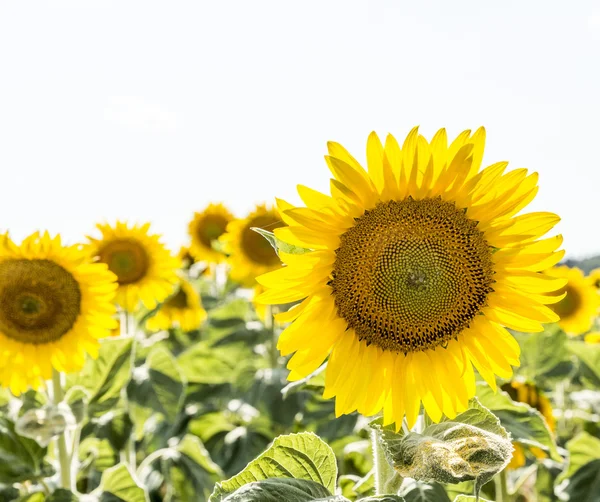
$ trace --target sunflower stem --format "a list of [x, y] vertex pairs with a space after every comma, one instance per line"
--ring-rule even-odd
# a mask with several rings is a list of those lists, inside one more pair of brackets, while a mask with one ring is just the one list
[[403, 481], [403, 479], [392, 467], [386, 457], [379, 431], [373, 430], [371, 435], [374, 465], [375, 485], [375, 495], [384, 495], [397, 494]]
[[279, 353], [277, 347], [277, 333], [275, 327], [273, 308], [271, 305], [267, 305], [265, 315], [265, 328], [269, 331], [270, 335], [270, 362], [271, 368], [275, 369], [278, 367], [279, 359]]
[[[71, 463], [67, 447], [66, 432], [65, 430], [57, 439], [59, 466], [60, 464], [60, 487], [72, 491], [71, 480]], [[53, 403], [57, 406], [61, 403], [64, 398], [64, 394], [61, 379], [61, 374], [55, 369], [53, 369], [52, 379], [53, 385]]]
[[508, 490], [507, 473], [507, 469], [504, 469], [494, 479], [496, 491], [496, 502], [510, 502], [511, 498]]
[[[137, 352], [137, 324], [134, 315], [127, 311], [126, 317], [127, 321], [127, 330], [128, 334], [132, 339], [130, 358], [130, 363], [131, 379], [133, 376], [136, 366], [135, 367]], [[128, 462], [131, 468], [132, 472], [135, 472], [137, 468], [137, 455], [135, 435], [131, 434], [127, 444], [127, 452]], [[125, 387], [124, 391], [127, 413], [131, 416], [131, 409]]]

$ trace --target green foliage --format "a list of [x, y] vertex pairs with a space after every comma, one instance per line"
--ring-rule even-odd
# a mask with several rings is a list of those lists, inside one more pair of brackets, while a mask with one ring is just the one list
[[127, 466], [123, 464], [120, 464], [104, 472], [100, 486], [100, 491], [99, 502], [115, 502], [119, 501], [126, 502], [147, 502], [148, 498], [145, 490], [136, 483]]
[[572, 341], [567, 344], [569, 352], [577, 357], [583, 371], [583, 378], [595, 387], [600, 387], [600, 344], [590, 344], [580, 341]]
[[436, 483], [426, 483], [421, 481], [411, 480], [407, 483], [405, 483], [399, 493], [406, 502], [451, 502], [443, 487]]

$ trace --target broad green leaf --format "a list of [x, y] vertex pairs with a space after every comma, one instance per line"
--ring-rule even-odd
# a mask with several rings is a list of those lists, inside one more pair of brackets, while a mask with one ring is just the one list
[[575, 473], [557, 488], [557, 492], [561, 500], [577, 502], [600, 502], [600, 459], [596, 459], [579, 468]]
[[567, 343], [568, 350], [579, 359], [580, 364], [584, 365], [589, 372], [593, 375], [593, 379], [595, 383], [600, 382], [600, 344], [591, 344], [580, 341], [571, 341]]
[[332, 497], [326, 488], [319, 484], [313, 481], [304, 479], [284, 478], [272, 478], [246, 484], [224, 498], [216, 499], [225, 502], [323, 502], [348, 502], [344, 497]]
[[210, 313], [210, 321], [213, 323], [217, 323], [220, 321], [228, 321], [234, 319], [244, 322], [250, 319], [251, 315], [251, 310], [250, 303], [246, 300], [241, 298], [237, 298], [222, 305], [214, 309]]
[[127, 443], [133, 430], [133, 424], [129, 415], [124, 409], [116, 409], [91, 420], [84, 428], [81, 436], [86, 437], [92, 435], [98, 439], [104, 439], [108, 440], [110, 444], [115, 451], [119, 451], [123, 449]]
[[54, 491], [47, 499], [46, 497], [46, 502], [76, 502], [80, 499], [71, 491], [65, 489], [59, 488]]
[[487, 384], [477, 383], [477, 396], [481, 403], [494, 413], [500, 420], [503, 427], [511, 433], [512, 440], [529, 446], [533, 446], [541, 449], [548, 453], [553, 460], [559, 462], [564, 461], [558, 452], [556, 443], [546, 421], [539, 411], [524, 403], [513, 401], [507, 393], [502, 391], [494, 392]]
[[247, 348], [233, 347], [211, 347], [209, 344], [201, 342], [193, 346], [184, 352], [178, 357], [177, 361], [188, 383], [211, 384], [232, 383], [235, 379], [241, 361], [247, 360], [248, 352]]
[[131, 404], [162, 414], [170, 422], [174, 422], [183, 404], [186, 383], [182, 373], [175, 360], [168, 350], [163, 347], [157, 347], [151, 351], [144, 365], [135, 369], [133, 376], [127, 388], [127, 393]]
[[102, 477], [100, 486], [101, 494], [99, 498], [100, 502], [116, 502], [116, 500], [124, 502], [147, 502], [148, 498], [143, 488], [138, 485], [133, 478], [128, 468], [125, 464], [120, 464], [105, 471]]
[[537, 498], [537, 502], [555, 502], [558, 500], [555, 494], [555, 490], [554, 489], [556, 478], [560, 471], [558, 468], [549, 468], [546, 464], [550, 462], [541, 462], [537, 464], [535, 487]]
[[130, 355], [132, 343], [132, 339], [104, 339], [100, 346], [99, 356], [96, 360], [88, 359], [82, 371], [77, 375], [68, 380], [74, 385], [80, 385], [88, 391], [90, 396], [89, 411], [91, 415], [102, 414], [112, 409], [118, 401], [122, 390], [126, 385], [130, 377]]
[[454, 500], [453, 502], [491, 502], [486, 499], [480, 497], [478, 498], [474, 496], [470, 495], [458, 495]]
[[362, 478], [355, 475], [344, 475], [339, 477], [338, 482], [340, 488], [343, 495], [351, 500], [355, 500], [366, 496], [373, 495], [375, 491], [375, 482], [374, 473], [371, 472]]
[[90, 396], [88, 391], [83, 386], [74, 386], [68, 390], [65, 396], [64, 401], [69, 407], [77, 424], [82, 423], [87, 417], [88, 405]]
[[567, 335], [556, 326], [551, 326], [544, 333], [526, 334], [514, 334], [521, 347], [521, 366], [519, 371], [527, 380], [536, 381], [553, 370], [562, 363], [568, 360], [569, 356], [565, 348], [567, 339]]
[[303, 254], [311, 250], [304, 248], [286, 243], [277, 238], [274, 233], [261, 228], [253, 227], [251, 229], [258, 233], [266, 239], [271, 245], [278, 255], [281, 252], [288, 254]]
[[41, 492], [34, 492], [36, 493], [29, 494], [18, 498], [16, 502], [44, 502], [45, 500], [45, 495]]
[[513, 448], [508, 434], [494, 415], [479, 403], [477, 399], [470, 401], [470, 408], [453, 419], [426, 427], [421, 434], [396, 432], [392, 427], [381, 427], [381, 419], [376, 420], [372, 425], [380, 430], [384, 449], [389, 461], [401, 476], [424, 481], [435, 481], [447, 483], [455, 483], [468, 480], [475, 480], [479, 488], [507, 465], [512, 455]]
[[600, 459], [600, 439], [597, 438], [585, 432], [581, 432], [573, 439], [566, 443], [566, 447], [569, 453], [569, 457], [567, 469], [558, 477], [557, 482], [561, 483], [564, 479], [572, 477], [576, 471], [592, 461]]
[[224, 496], [233, 492], [246, 484], [271, 478], [281, 477], [311, 480], [324, 486], [331, 494], [335, 489], [337, 474], [337, 467], [335, 455], [329, 446], [317, 436], [311, 433], [301, 433], [282, 436], [275, 439], [271, 447], [246, 467], [242, 472], [230, 479], [217, 484], [210, 500], [212, 502], [221, 500]]
[[52, 476], [54, 471], [50, 465], [44, 461], [47, 449], [40, 446], [33, 440], [18, 435], [13, 422], [4, 417], [0, 416], [0, 483], [10, 484]]
[[104, 439], [100, 439], [93, 437], [88, 437], [81, 442], [79, 449], [79, 457], [82, 464], [82, 470], [90, 468], [99, 472], [103, 472], [115, 466], [118, 462], [118, 452], [113, 448], [108, 440]]
[[403, 485], [399, 493], [405, 502], [451, 502], [442, 486], [436, 483], [426, 483], [414, 480], [410, 480]]

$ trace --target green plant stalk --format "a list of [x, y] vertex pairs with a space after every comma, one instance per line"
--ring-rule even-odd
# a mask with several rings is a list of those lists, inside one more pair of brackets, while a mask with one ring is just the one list
[[[72, 490], [71, 473], [71, 463], [67, 447], [66, 434], [66, 430], [57, 438], [58, 456], [60, 467], [60, 487], [69, 490]], [[54, 404], [58, 406], [64, 398], [64, 394], [61, 381], [61, 374], [55, 369], [53, 369], [52, 379], [53, 385], [53, 398]]]
[[[137, 352], [137, 324], [135, 318], [131, 313], [127, 312], [127, 328], [128, 334], [132, 336], [132, 341], [130, 359], [130, 364], [131, 378], [133, 378], [133, 373], [135, 369], [135, 365]], [[128, 451], [127, 454], [130, 467], [132, 472], [136, 472], [137, 466], [137, 456], [135, 435], [131, 434], [127, 444]], [[131, 416], [129, 401], [127, 397], [126, 388], [125, 389], [126, 403], [127, 413]]]
[[384, 495], [397, 494], [403, 481], [403, 479], [393, 468], [388, 461], [381, 441], [379, 431], [373, 430], [371, 435], [374, 465], [375, 485], [375, 495]]
[[271, 305], [267, 305], [265, 315], [265, 327], [270, 333], [270, 344], [269, 348], [270, 360], [270, 366], [274, 369], [278, 368], [279, 364], [279, 352], [277, 348], [278, 337], [275, 326], [274, 317], [273, 307]]
[[496, 502], [510, 502], [511, 498], [508, 490], [507, 477], [507, 470], [506, 468], [498, 474], [494, 479], [496, 491]]

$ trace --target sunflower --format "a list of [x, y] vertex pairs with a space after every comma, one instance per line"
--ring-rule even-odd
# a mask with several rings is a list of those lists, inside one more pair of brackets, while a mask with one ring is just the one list
[[194, 257], [191, 255], [189, 247], [184, 247], [180, 248], [178, 255], [180, 261], [183, 269], [189, 269], [195, 262]]
[[600, 344], [600, 332], [592, 332], [586, 335], [585, 334], [584, 340], [586, 343], [595, 344]]
[[156, 314], [147, 321], [146, 326], [148, 330], [153, 331], [167, 330], [171, 328], [179, 327], [186, 332], [198, 329], [207, 316], [206, 312], [202, 307], [200, 297], [190, 282], [180, 278], [177, 291], [172, 295], [161, 305]]
[[600, 268], [595, 268], [597, 269], [592, 270], [589, 275], [588, 278], [589, 282], [593, 285], [594, 288], [600, 292]]
[[598, 309], [600, 305], [600, 297], [589, 279], [585, 277], [582, 271], [577, 268], [571, 268], [567, 266], [559, 266], [547, 271], [547, 274], [553, 277], [568, 279], [567, 283], [561, 291], [565, 296], [561, 301], [552, 305], [552, 309], [560, 316], [559, 326], [566, 332], [571, 335], [579, 335], [589, 331], [592, 327], [594, 319], [598, 313]]
[[329, 355], [324, 397], [336, 397], [336, 415], [357, 411], [370, 417], [383, 409], [384, 422], [400, 428], [404, 415], [411, 427], [416, 421], [421, 403], [432, 420], [439, 421], [443, 414], [451, 418], [466, 408], [476, 389], [473, 365], [495, 390], [495, 375], [508, 379], [519, 362], [519, 345], [504, 327], [526, 332], [541, 332], [545, 323], [558, 321], [558, 316], [545, 305], [562, 298], [548, 294], [567, 282], [540, 272], [556, 264], [563, 256], [561, 235], [540, 240], [560, 219], [552, 213], [539, 212], [515, 216], [536, 196], [538, 175], [521, 168], [506, 173], [507, 162], [499, 162], [480, 170], [485, 140], [485, 129], [463, 132], [449, 145], [443, 128], [429, 142], [413, 128], [401, 148], [391, 134], [383, 145], [373, 132], [367, 142], [368, 173], [340, 144], [330, 143], [326, 161], [333, 175], [330, 196], [299, 185], [298, 192], [307, 207], [295, 207], [281, 200], [277, 205], [287, 226], [274, 231], [280, 241], [310, 250], [303, 254], [279, 253], [286, 266], [256, 279], [268, 289], [257, 300], [272, 305], [302, 300], [300, 305], [276, 317], [281, 322], [294, 322], [284, 330], [277, 345], [284, 356], [296, 352], [288, 364], [291, 380], [301, 379], [317, 369]]
[[234, 218], [232, 214], [227, 210], [223, 204], [210, 204], [202, 213], [195, 213], [193, 220], [189, 223], [189, 232], [191, 239], [190, 253], [194, 257], [196, 261], [203, 261], [211, 263], [219, 263], [225, 260], [224, 254], [218, 251], [213, 248], [213, 243], [218, 240], [221, 235], [225, 233], [227, 226]]
[[230, 222], [227, 228], [227, 232], [220, 239], [224, 246], [225, 251], [229, 255], [228, 262], [230, 266], [230, 275], [231, 279], [245, 286], [253, 287], [257, 276], [279, 268], [280, 260], [275, 250], [266, 239], [252, 229], [257, 228], [272, 231], [285, 225], [276, 209], [270, 209], [263, 205], [258, 205], [245, 219], [237, 220]]
[[29, 387], [37, 389], [43, 381], [52, 378], [52, 369], [63, 372], [76, 372], [82, 368], [87, 354], [96, 357], [98, 353], [98, 339], [109, 335], [116, 322], [114, 318], [115, 309], [113, 301], [117, 287], [116, 278], [104, 264], [90, 264], [80, 246], [62, 246], [60, 236], [51, 238], [48, 233], [35, 233], [25, 239], [19, 247], [5, 235], [0, 240], [0, 362], [0, 385], [7, 387], [17, 396]]
[[[549, 428], [553, 433], [556, 429], [556, 423], [554, 418], [551, 404], [549, 400], [537, 386], [533, 384], [515, 381], [510, 381], [501, 386], [502, 390], [508, 393], [512, 400], [527, 404], [537, 410], [544, 418]], [[509, 469], [516, 469], [525, 465], [526, 461], [525, 452], [523, 446], [518, 443], [513, 443], [514, 449], [513, 456], [508, 466]], [[538, 458], [546, 458], [545, 451], [535, 447], [529, 447], [530, 451]]]
[[96, 261], [107, 264], [110, 270], [117, 276], [119, 286], [116, 299], [117, 303], [124, 309], [128, 311], [134, 311], [141, 301], [146, 308], [152, 309], [173, 292], [173, 286], [178, 280], [176, 272], [179, 266], [179, 260], [173, 257], [160, 240], [160, 236], [148, 233], [150, 224], [129, 226], [122, 222], [117, 222], [114, 227], [107, 224], [98, 224], [97, 227], [103, 236], [99, 239], [90, 237], [89, 251]]

